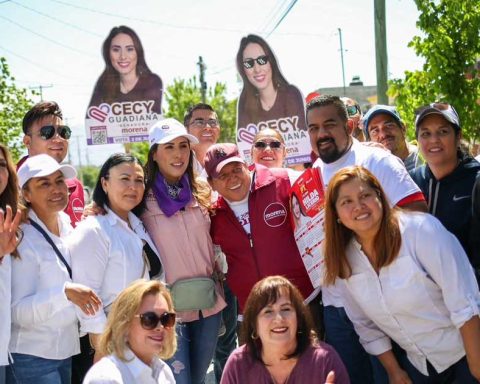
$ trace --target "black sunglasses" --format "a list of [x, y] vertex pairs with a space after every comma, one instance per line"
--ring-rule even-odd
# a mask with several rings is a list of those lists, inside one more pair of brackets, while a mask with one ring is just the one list
[[52, 126], [54, 125], [48, 125], [40, 128], [40, 132], [39, 136], [44, 140], [48, 140], [52, 138], [57, 133], [62, 138], [68, 140], [71, 136], [71, 130], [68, 126], [64, 125]]
[[360, 112], [359, 108], [355, 105], [348, 105], [346, 106], [347, 112], [349, 117], [353, 116]]
[[257, 64], [262, 66], [267, 64], [269, 60], [269, 57], [266, 55], [261, 55], [254, 59], [252, 58], [250, 58], [243, 60], [243, 65], [246, 69], [250, 69], [254, 67], [254, 63], [256, 62]]
[[263, 141], [258, 141], [254, 143], [254, 147], [257, 149], [264, 150], [269, 146], [272, 150], [276, 150], [281, 148], [282, 147], [282, 143], [279, 141], [272, 141], [268, 143]]
[[166, 312], [159, 316], [154, 312], [147, 312], [146, 313], [135, 315], [134, 317], [140, 317], [140, 323], [143, 328], [147, 330], [152, 330], [158, 326], [159, 322], [164, 328], [168, 329], [173, 327], [175, 323], [176, 313]]

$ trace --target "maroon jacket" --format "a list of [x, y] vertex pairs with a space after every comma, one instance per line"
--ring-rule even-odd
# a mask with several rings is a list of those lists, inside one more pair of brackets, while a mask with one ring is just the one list
[[279, 275], [284, 276], [297, 286], [306, 299], [312, 292], [313, 288], [297, 248], [290, 222], [290, 212], [289, 197], [290, 183], [286, 169], [270, 169], [257, 164], [253, 175], [254, 181], [248, 198], [251, 234], [250, 238], [224, 199], [220, 196], [217, 201], [215, 212], [211, 219], [211, 233], [214, 244], [219, 245], [226, 256], [228, 265], [227, 281], [229, 286], [238, 299], [241, 313], [247, 298], [254, 284], [266, 276]]

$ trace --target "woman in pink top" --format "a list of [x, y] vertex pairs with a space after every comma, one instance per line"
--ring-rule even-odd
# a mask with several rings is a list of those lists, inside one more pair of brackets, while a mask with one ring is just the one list
[[192, 164], [193, 157], [190, 145], [199, 143], [195, 137], [188, 134], [184, 126], [173, 118], [160, 121], [151, 128], [149, 134], [150, 147], [147, 164], [147, 185], [146, 208], [141, 217], [144, 224], [159, 251], [167, 282], [171, 289], [178, 321], [177, 326], [178, 348], [176, 354], [167, 362], [173, 371], [177, 384], [203, 383], [214, 352], [221, 319], [221, 311], [225, 306], [220, 284], [212, 278], [216, 271], [214, 251], [209, 232], [210, 228], [209, 208], [211, 200], [209, 186], [194, 176]]

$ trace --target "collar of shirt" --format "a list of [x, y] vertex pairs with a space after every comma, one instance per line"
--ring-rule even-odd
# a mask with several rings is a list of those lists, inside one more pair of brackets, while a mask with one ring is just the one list
[[138, 227], [138, 226], [142, 224], [140, 220], [136, 215], [131, 212], [128, 213], [128, 217], [129, 223], [126, 222], [122, 219], [112, 210], [106, 206], [103, 208], [107, 211], [106, 216], [110, 225], [113, 226], [119, 223], [127, 228], [129, 228], [129, 226], [134, 229]]
[[127, 360], [125, 363], [131, 373], [135, 379], [135, 382], [142, 382], [141, 378], [145, 378], [147, 377], [152, 378], [157, 381], [160, 373], [163, 367], [161, 363], [158, 358], [153, 358], [152, 363], [152, 367], [148, 366], [143, 362], [128, 348], [125, 352], [125, 357]]
[[[73, 228], [70, 223], [70, 219], [68, 215], [63, 212], [58, 212], [58, 219], [60, 234], [61, 239], [66, 236], [72, 232]], [[33, 209], [29, 209], [28, 216], [30, 218], [40, 225], [50, 236], [59, 237], [53, 234], [49, 230], [41, 220], [36, 214]]]

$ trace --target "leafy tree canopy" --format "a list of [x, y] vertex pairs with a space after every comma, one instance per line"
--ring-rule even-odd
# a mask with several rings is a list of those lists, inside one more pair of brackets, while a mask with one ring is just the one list
[[22, 129], [22, 119], [26, 112], [33, 106], [33, 101], [29, 98], [35, 93], [22, 88], [15, 86], [15, 79], [11, 74], [6, 59], [0, 56], [0, 142], [7, 145], [14, 160], [17, 161], [21, 154], [23, 149], [22, 138], [23, 134]]
[[405, 71], [405, 79], [395, 79], [390, 82], [389, 95], [395, 97], [398, 110], [411, 129], [409, 133], [413, 136], [414, 119], [415, 111], [418, 107], [436, 101], [444, 101], [453, 105], [459, 114], [461, 120], [463, 135], [471, 139], [480, 138], [480, 77], [476, 65], [480, 57], [480, 2], [468, 0], [414, 0], [421, 14], [416, 26], [424, 33], [420, 36], [415, 36], [409, 44], [415, 51], [417, 55], [422, 57], [426, 60], [422, 71]]

